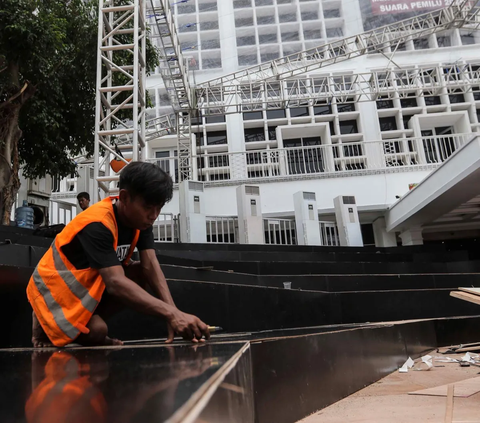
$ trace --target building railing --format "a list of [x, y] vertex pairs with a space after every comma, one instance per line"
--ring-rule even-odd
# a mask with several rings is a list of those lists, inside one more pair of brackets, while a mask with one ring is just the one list
[[178, 242], [178, 231], [177, 218], [171, 213], [160, 213], [153, 225], [154, 238], [156, 242]]
[[337, 226], [335, 222], [327, 222], [321, 221], [319, 222], [321, 242], [323, 246], [340, 246], [340, 241]]
[[238, 243], [238, 216], [206, 216], [207, 243]]
[[[217, 153], [204, 152], [193, 157], [197, 180], [208, 182], [236, 180], [290, 178], [303, 178], [307, 175], [329, 175], [347, 172], [373, 171], [403, 168], [415, 168], [427, 165], [434, 166], [440, 165], [476, 135], [472, 134], [451, 134], [451, 135], [403, 138], [378, 141], [356, 142], [344, 142], [340, 144], [327, 144], [299, 147]], [[163, 168], [167, 166], [173, 169], [174, 158], [168, 159], [148, 159]]]
[[62, 224], [68, 224], [76, 215], [77, 210], [76, 205], [65, 201], [51, 199], [49, 202], [49, 225]]
[[264, 220], [265, 244], [284, 245], [297, 245], [296, 234], [296, 228], [295, 219], [277, 219], [269, 218]]

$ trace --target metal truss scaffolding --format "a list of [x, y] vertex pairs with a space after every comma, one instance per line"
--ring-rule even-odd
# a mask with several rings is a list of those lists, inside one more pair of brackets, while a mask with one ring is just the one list
[[474, 7], [476, 3], [469, 0], [462, 0], [453, 3], [447, 8], [413, 17], [360, 34], [331, 42], [324, 45], [267, 62], [260, 65], [251, 67], [198, 84], [197, 88], [205, 88], [220, 87], [227, 89], [233, 85], [245, 83], [250, 84], [260, 82], [290, 78], [366, 54], [382, 52], [389, 47], [394, 53], [398, 45], [408, 40], [424, 37], [436, 32], [457, 27], [461, 27], [468, 23], [478, 24], [478, 8]]
[[94, 190], [94, 201], [101, 200], [100, 187], [106, 196], [115, 193], [118, 177], [111, 169], [109, 160], [114, 159], [128, 162], [114, 147], [123, 138], [123, 144], [132, 151], [132, 161], [142, 158], [142, 150], [145, 146], [145, 128], [146, 32], [144, 0], [99, 0], [99, 31], [97, 65], [97, 87], [95, 133]]
[[[188, 80], [188, 70], [183, 57], [168, 0], [100, 0], [98, 71], [97, 76], [97, 104], [95, 157], [95, 180], [105, 192], [112, 192], [112, 182], [119, 178], [110, 174], [109, 161], [112, 156], [125, 161], [112, 147], [113, 143], [122, 144], [121, 149], [133, 150], [132, 159], [138, 160], [145, 141], [176, 132], [177, 136], [180, 180], [193, 178], [191, 118], [200, 112], [204, 115], [235, 113], [253, 110], [282, 108], [311, 104], [318, 101], [327, 103], [368, 101], [413, 95], [436, 95], [447, 87], [465, 92], [478, 90], [472, 84], [480, 84], [478, 65], [451, 65], [378, 70], [364, 73], [337, 73], [324, 76], [304, 76], [313, 71], [366, 54], [379, 53], [392, 57], [400, 44], [438, 32], [455, 28], [477, 30], [480, 25], [478, 1], [464, 0], [455, 1], [447, 8], [420, 15], [363, 33], [204, 82], [191, 89]], [[152, 23], [152, 38], [156, 39], [160, 52], [160, 70], [175, 113], [149, 120], [145, 137], [145, 1], [150, 2], [147, 12], [148, 22]], [[134, 110], [129, 123], [121, 116], [126, 110]], [[116, 83], [115, 75], [121, 75], [124, 82]], [[99, 160], [100, 149], [106, 150], [103, 159]], [[123, 59], [117, 62], [117, 53]], [[126, 52], [129, 61], [125, 63]], [[104, 169], [105, 175], [99, 173]]]
[[154, 23], [152, 36], [157, 39], [160, 50], [160, 71], [173, 108], [176, 113], [175, 126], [177, 137], [177, 147], [179, 163], [179, 174], [180, 180], [191, 178], [192, 136], [191, 132], [190, 117], [193, 113], [192, 106], [191, 89], [189, 84], [186, 63], [182, 55], [180, 43], [176, 31], [169, 2], [165, 0], [149, 0], [151, 8], [147, 12], [148, 16]]

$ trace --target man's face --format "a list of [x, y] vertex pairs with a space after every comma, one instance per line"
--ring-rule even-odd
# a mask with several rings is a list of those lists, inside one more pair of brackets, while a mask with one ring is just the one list
[[82, 210], [86, 210], [89, 206], [90, 201], [83, 197], [81, 197], [78, 201], [79, 205]]
[[146, 204], [143, 198], [139, 196], [132, 198], [127, 191], [125, 196], [120, 195], [120, 199], [124, 204], [124, 216], [130, 226], [136, 229], [144, 230], [152, 226], [156, 219], [160, 213], [162, 206], [158, 205], [150, 205]]

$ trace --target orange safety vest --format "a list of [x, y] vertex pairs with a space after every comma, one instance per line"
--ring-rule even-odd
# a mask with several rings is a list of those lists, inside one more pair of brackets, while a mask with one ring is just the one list
[[[101, 222], [112, 232], [114, 240], [113, 247], [116, 251], [118, 242], [118, 228], [112, 204], [112, 198], [107, 198], [90, 207], [75, 217], [57, 236], [49, 249], [42, 258], [35, 269], [27, 287], [27, 297], [44, 331], [54, 345], [59, 347], [67, 345], [77, 338], [82, 333], [89, 333], [87, 325], [101, 299], [105, 286], [98, 270], [93, 268], [77, 269], [72, 265], [62, 251], [62, 247], [70, 243], [79, 232], [87, 225], [94, 222]], [[138, 240], [140, 231], [136, 230], [130, 249], [123, 263], [128, 265]]]

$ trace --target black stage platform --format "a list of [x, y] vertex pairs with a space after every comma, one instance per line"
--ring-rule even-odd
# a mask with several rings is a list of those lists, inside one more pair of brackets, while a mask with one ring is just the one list
[[[196, 346], [179, 342], [167, 347], [161, 342], [151, 340], [166, 335], [163, 321], [131, 311], [123, 312], [108, 322], [111, 336], [134, 342], [118, 348], [69, 348], [61, 350], [35, 351], [31, 349], [31, 309], [25, 294], [26, 286], [36, 264], [51, 243], [51, 239], [32, 236], [32, 231], [0, 226], [0, 318], [3, 323], [0, 330], [0, 400], [1, 422], [92, 423], [206, 422], [225, 423], [292, 423], [372, 383], [395, 370], [410, 356], [415, 358], [439, 346], [480, 341], [480, 307], [449, 297], [449, 291], [460, 286], [480, 286], [480, 256], [476, 251], [459, 247], [451, 251], [444, 245], [390, 248], [300, 247], [294, 246], [157, 244], [157, 254], [178, 307], [226, 330], [225, 334], [215, 334], [210, 342]], [[293, 289], [283, 289], [284, 282], [291, 282]]]
[[170, 347], [159, 341], [146, 341], [121, 347], [73, 348], [36, 350], [30, 348], [0, 349], [0, 377], [2, 423], [46, 422], [53, 423], [154, 423], [166, 422], [279, 423], [291, 423], [352, 393], [396, 370], [409, 357], [416, 358], [438, 346], [478, 340], [479, 316], [474, 317], [401, 322], [380, 324], [306, 328], [245, 334], [215, 335], [209, 343], [193, 345], [178, 341]]

